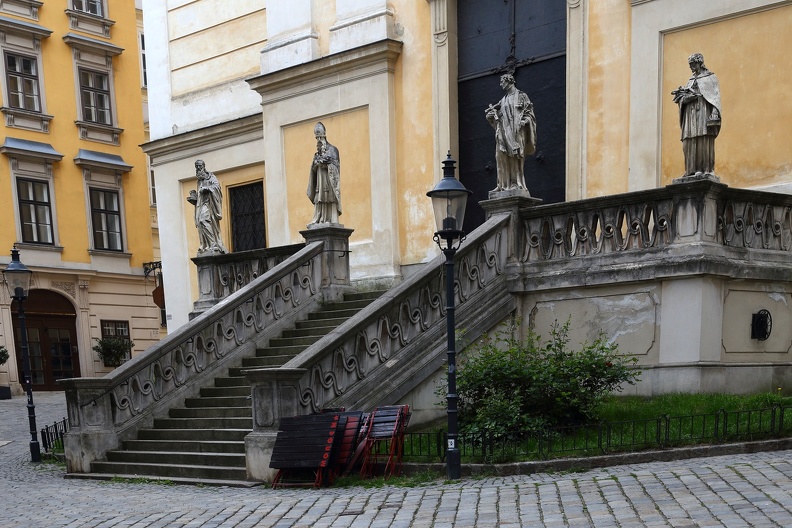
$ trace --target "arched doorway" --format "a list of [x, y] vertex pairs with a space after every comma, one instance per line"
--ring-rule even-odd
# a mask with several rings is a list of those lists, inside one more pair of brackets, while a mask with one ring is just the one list
[[[74, 306], [66, 298], [55, 292], [44, 290], [32, 290], [24, 304], [33, 389], [38, 391], [63, 390], [55, 382], [60, 379], [79, 377], [79, 353], [76, 336], [76, 312]], [[24, 380], [17, 302], [13, 301], [11, 309], [13, 318], [16, 353], [20, 380]]]

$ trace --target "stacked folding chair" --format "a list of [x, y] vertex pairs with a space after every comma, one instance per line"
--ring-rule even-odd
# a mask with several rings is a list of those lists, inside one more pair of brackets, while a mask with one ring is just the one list
[[405, 429], [409, 422], [410, 414], [408, 405], [378, 407], [369, 417], [363, 443], [363, 461], [361, 471], [361, 476], [370, 478], [378, 467], [383, 466], [383, 475], [387, 478], [401, 473]]

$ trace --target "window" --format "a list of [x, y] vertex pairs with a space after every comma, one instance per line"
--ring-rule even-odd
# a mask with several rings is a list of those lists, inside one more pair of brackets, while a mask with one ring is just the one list
[[109, 79], [107, 74], [83, 69], [79, 69], [80, 83], [80, 89], [83, 112], [83, 119], [88, 122], [112, 125], [112, 120], [111, 115]]
[[256, 183], [229, 188], [229, 200], [231, 215], [232, 243], [233, 251], [243, 251], [262, 248], [266, 247], [264, 219], [263, 184], [259, 182]]
[[129, 325], [128, 321], [101, 320], [101, 329], [102, 339], [110, 337], [117, 337], [124, 338], [128, 340], [130, 336], [129, 331]]
[[147, 87], [147, 77], [146, 58], [145, 41], [145, 37], [143, 33], [139, 33], [140, 51], [141, 62], [142, 84], [143, 87]]
[[90, 195], [94, 249], [118, 251], [123, 251], [121, 231], [121, 217], [119, 196], [118, 192], [100, 189], [90, 189]]
[[20, 220], [23, 242], [43, 244], [53, 244], [53, 230], [49, 186], [47, 182], [18, 178], [17, 185]]
[[[4, 116], [5, 125], [9, 127], [49, 133], [49, 124], [54, 116], [47, 114], [46, 95], [44, 91], [44, 72], [42, 68], [42, 40], [48, 38], [53, 31], [36, 24], [13, 19], [0, 15], [0, 49], [2, 53], [4, 72], [0, 79], [2, 86], [0, 110]], [[36, 6], [12, 4], [4, 0], [0, 0], [0, 13], [6, 8], [20, 7], [30, 13], [30, 9]], [[16, 9], [15, 14], [25, 16]]]
[[73, 8], [74, 10], [83, 12], [98, 16], [103, 16], [102, 0], [73, 0]]
[[36, 112], [41, 112], [37, 63], [36, 58], [7, 53], [5, 54], [6, 74], [8, 89], [9, 107]]
[[114, 96], [113, 58], [122, 53], [123, 49], [109, 42], [100, 41], [70, 32], [63, 36], [63, 40], [72, 47], [74, 64], [74, 85], [78, 114], [75, 122], [80, 139], [116, 145], [120, 143], [119, 137], [123, 130], [117, 127]]

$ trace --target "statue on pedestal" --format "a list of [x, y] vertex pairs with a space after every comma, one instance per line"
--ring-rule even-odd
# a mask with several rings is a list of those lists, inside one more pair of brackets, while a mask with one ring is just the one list
[[315, 207], [314, 215], [309, 225], [329, 223], [339, 224], [339, 217], [342, 213], [340, 195], [340, 158], [338, 149], [327, 141], [325, 126], [319, 121], [314, 128], [314, 132], [317, 142], [317, 150], [314, 155], [311, 167], [307, 195]]
[[510, 74], [504, 74], [500, 80], [500, 85], [506, 93], [497, 104], [488, 106], [485, 115], [487, 120], [495, 130], [496, 147], [497, 185], [492, 192], [518, 189], [527, 191], [524, 175], [524, 164], [525, 156], [533, 154], [536, 149], [536, 119], [534, 114], [533, 105], [527, 95], [516, 87], [514, 77]]
[[693, 74], [686, 85], [673, 91], [673, 101], [679, 105], [682, 144], [685, 161], [685, 173], [683, 177], [713, 175], [715, 161], [714, 143], [721, 127], [721, 105], [719, 83], [717, 77], [705, 67], [703, 55], [698, 52], [689, 57], [688, 62]]
[[194, 220], [199, 236], [199, 243], [198, 254], [208, 253], [226, 253], [221, 238], [219, 222], [222, 217], [222, 196], [219, 182], [213, 173], [206, 170], [204, 162], [200, 159], [195, 161], [197, 184], [197, 190], [191, 190], [186, 200], [195, 206]]

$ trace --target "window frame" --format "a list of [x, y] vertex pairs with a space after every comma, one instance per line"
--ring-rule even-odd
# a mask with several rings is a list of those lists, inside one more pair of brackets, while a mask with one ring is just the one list
[[[109, 8], [109, 2], [106, 0], [69, 0], [68, 7], [65, 12], [69, 16], [71, 28], [104, 37], [111, 38], [111, 28], [116, 22], [108, 18]], [[84, 8], [89, 2], [97, 4], [100, 7], [101, 13], [96, 13]]]
[[[38, 57], [27, 55], [11, 50], [3, 49], [4, 68], [6, 83], [7, 100], [10, 107], [14, 109], [41, 114], [42, 110], [41, 83], [38, 74]], [[11, 102], [12, 98], [12, 93], [20, 93], [23, 105], [29, 96], [24, 87], [24, 80], [32, 80], [35, 84], [35, 109], [31, 109], [24, 106], [13, 106]], [[9, 66], [9, 60], [11, 57], [24, 64], [24, 60], [29, 60], [33, 62], [32, 74], [17, 70], [12, 71]], [[12, 76], [19, 78], [22, 85], [21, 92], [12, 92], [11, 81]]]
[[[117, 337], [131, 340], [131, 328], [128, 320], [100, 319], [100, 328], [101, 338], [104, 339], [110, 337]], [[125, 327], [126, 335], [117, 333], [119, 328]], [[112, 333], [106, 333], [106, 328], [108, 329], [112, 327]]]
[[[51, 186], [49, 181], [22, 175], [15, 175], [15, 181], [16, 199], [17, 203], [20, 234], [20, 239], [23, 243], [30, 244], [50, 246], [55, 246], [55, 228], [54, 203]], [[39, 226], [44, 225], [48, 226], [49, 235], [50, 241], [44, 242], [37, 240], [29, 240], [25, 238], [25, 222], [23, 217], [24, 205], [32, 205], [37, 209], [45, 206], [49, 215], [49, 223], [45, 224], [34, 220], [33, 224], [36, 228], [33, 233], [35, 238], [38, 238]], [[43, 202], [32, 199], [27, 199], [23, 200], [22, 195], [21, 182], [31, 183], [35, 185], [41, 185], [46, 189], [47, 201]]]
[[[227, 188], [228, 200], [228, 205], [231, 236], [232, 251], [242, 251], [259, 249], [263, 249], [267, 247], [266, 227], [266, 203], [263, 186], [263, 181], [257, 180], [234, 185]], [[234, 206], [236, 197], [236, 193], [240, 192], [244, 189], [254, 187], [261, 191], [261, 202], [260, 206], [261, 214], [260, 223], [261, 221], [260, 229], [252, 229], [242, 230], [239, 224], [240, 218], [254, 213], [258, 211], [243, 212], [236, 210]], [[261, 246], [249, 247], [239, 244], [248, 237], [250, 232], [261, 234]], [[243, 222], [244, 225], [250, 222]]]
[[[2, 90], [3, 104], [0, 108], [5, 117], [5, 125], [9, 127], [49, 133], [49, 124], [54, 116], [47, 114], [47, 103], [41, 46], [41, 41], [51, 35], [52, 31], [36, 24], [23, 22], [0, 16], [0, 32], [2, 36], [0, 40], [0, 51], [2, 51], [3, 63]], [[38, 110], [10, 106], [11, 92], [10, 72], [8, 68], [8, 56], [13, 56], [22, 59], [32, 59], [35, 63], [35, 73], [23, 74], [23, 78], [29, 79], [35, 77], [37, 88]], [[14, 74], [19, 75], [20, 71]]]
[[[62, 39], [73, 48], [73, 63], [75, 98], [77, 109], [77, 117], [75, 121], [80, 139], [114, 145], [120, 145], [120, 134], [124, 131], [117, 126], [118, 113], [113, 71], [113, 58], [121, 53], [123, 49], [111, 43], [96, 40], [72, 33], [67, 33]], [[108, 114], [110, 122], [100, 121], [94, 121], [92, 116], [86, 115], [83, 99], [83, 93], [107, 95], [109, 108], [103, 108]], [[105, 76], [107, 84], [107, 89], [84, 85], [82, 79], [82, 72]]]
[[[80, 111], [83, 121], [99, 125], [112, 126], [114, 122], [114, 117], [111, 86], [109, 73], [82, 67], [78, 67], [78, 84], [80, 93], [81, 109]], [[102, 77], [107, 86], [103, 88], [84, 84], [83, 79], [83, 75], [88, 75], [92, 82], [98, 77]], [[99, 108], [99, 104], [96, 101], [98, 96], [103, 96], [107, 98], [107, 103], [106, 107]], [[107, 120], [100, 120], [96, 117], [99, 111], [103, 111], [107, 113]], [[90, 95], [93, 103], [90, 107], [85, 103], [85, 95]], [[93, 115], [89, 119], [87, 109], [92, 108]]]
[[[124, 236], [122, 216], [121, 195], [119, 190], [100, 187], [89, 187], [89, 198], [91, 217], [92, 246], [94, 250], [124, 252]], [[105, 207], [99, 207], [94, 200], [95, 195], [101, 195], [105, 198], [109, 195], [114, 195], [116, 203], [116, 208], [112, 209]], [[111, 231], [108, 225], [108, 218], [115, 217], [117, 231]], [[111, 247], [110, 238], [111, 234], [117, 235], [118, 241], [118, 247]], [[103, 247], [99, 247], [97, 243], [100, 235], [104, 238]], [[101, 222], [97, 222], [97, 216], [101, 216]], [[105, 229], [100, 229], [97, 223], [101, 223], [101, 226]]]

